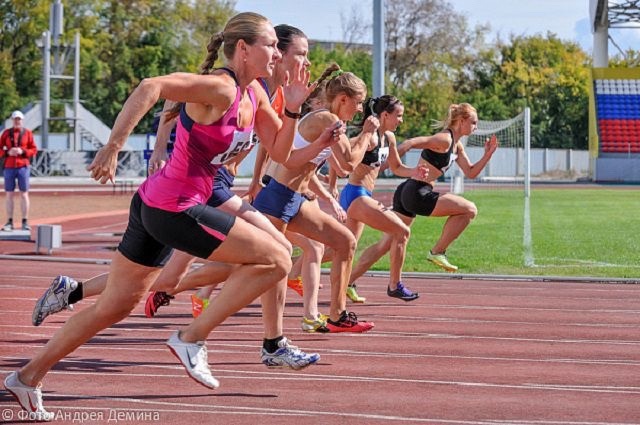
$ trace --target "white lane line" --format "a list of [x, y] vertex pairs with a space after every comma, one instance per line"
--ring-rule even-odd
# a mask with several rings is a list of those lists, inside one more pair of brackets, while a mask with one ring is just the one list
[[[274, 373], [252, 372], [244, 370], [221, 370], [211, 369], [215, 374], [222, 379], [282, 381], [289, 381], [356, 382], [368, 382], [409, 384], [443, 386], [451, 386], [473, 388], [489, 388], [540, 391], [568, 391], [586, 393], [631, 394], [640, 394], [640, 387], [632, 386], [585, 386], [566, 384], [568, 385], [539, 383], [516, 383], [512, 384], [500, 383], [444, 380], [414, 379], [379, 377], [366, 377], [355, 375], [333, 375], [309, 373], [307, 368], [304, 372], [289, 371], [281, 374]], [[187, 378], [186, 373], [173, 374], [135, 373], [128, 373], [120, 371], [116, 374], [109, 375], [113, 378], [141, 378], [145, 377], [157, 379], [168, 379], [172, 380], [182, 377]], [[47, 375], [59, 375], [92, 376], [104, 375], [105, 371], [93, 372], [69, 371], [50, 371]], [[170, 366], [169, 368], [178, 370], [183, 368], [179, 366]], [[0, 370], [0, 372], [7, 374], [13, 370]]]
[[[318, 351], [325, 360], [331, 356], [346, 357], [355, 357], [359, 358], [368, 357], [374, 358], [423, 359], [466, 360], [489, 362], [502, 362], [554, 364], [574, 364], [639, 367], [640, 359], [616, 358], [599, 358], [593, 359], [585, 358], [547, 357], [528, 358], [524, 357], [453, 355], [429, 354], [422, 353], [418, 354], [407, 353], [362, 351], [338, 349], [324, 347]], [[214, 356], [218, 354], [243, 354], [252, 355], [258, 353], [259, 347], [252, 345], [218, 342], [214, 344], [210, 343], [207, 351]], [[121, 347], [110, 345], [98, 345], [90, 343], [79, 347], [76, 351], [94, 350], [120, 352], [136, 351], [145, 352], [168, 352], [166, 348], [160, 346], [156, 348], [142, 347]], [[35, 344], [22, 344], [23, 348], [37, 349], [43, 346]], [[16, 348], [11, 344], [0, 344], [0, 348]], [[8, 357], [0, 356], [0, 358], [5, 358], [13, 360], [21, 360], [21, 357]], [[80, 361], [81, 364], [87, 361]], [[64, 360], [70, 362], [74, 360]], [[117, 365], [121, 363], [113, 363]]]
[[[640, 346], [640, 340], [618, 340], [596, 339], [562, 338], [535, 338], [513, 337], [487, 336], [457, 334], [435, 333], [407, 332], [390, 332], [377, 331], [367, 333], [366, 336], [360, 335], [348, 335], [352, 338], [360, 337], [373, 338], [385, 338], [428, 339], [446, 339], [492, 341], [507, 341], [511, 342], [569, 344], [588, 344], [622, 346]], [[143, 333], [160, 332], [167, 335], [168, 329], [128, 328], [106, 328], [115, 331]], [[51, 338], [50, 334], [27, 332], [5, 332], [9, 335], [32, 338], [34, 337]], [[214, 331], [217, 335], [222, 334], [237, 335], [239, 330], [244, 325], [240, 325], [228, 330], [218, 328]], [[28, 326], [0, 325], [0, 328], [15, 329], [16, 327], [25, 328], [29, 328]], [[244, 334], [256, 334], [262, 335], [262, 330], [258, 330], [251, 332], [243, 331]], [[99, 334], [93, 338], [113, 338], [110, 336], [102, 336]], [[291, 333], [294, 328], [285, 328], [285, 331]], [[247, 327], [251, 329], [256, 328], [248, 323]], [[112, 337], [117, 340], [120, 337]], [[176, 325], [172, 327], [177, 327], [180, 325]], [[97, 342], [92, 343], [95, 346]]]

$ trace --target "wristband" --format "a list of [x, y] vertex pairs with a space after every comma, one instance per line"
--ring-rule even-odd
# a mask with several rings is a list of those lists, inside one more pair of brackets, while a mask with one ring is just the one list
[[294, 119], [300, 119], [302, 115], [300, 114], [302, 113], [295, 113], [290, 111], [286, 108], [284, 108], [284, 115], [289, 118]]

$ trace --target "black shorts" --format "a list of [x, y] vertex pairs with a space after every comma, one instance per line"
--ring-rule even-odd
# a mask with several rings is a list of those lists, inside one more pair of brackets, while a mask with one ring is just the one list
[[440, 193], [433, 191], [433, 186], [427, 183], [412, 179], [408, 179], [397, 187], [393, 199], [393, 210], [403, 215], [414, 218], [417, 215], [430, 216], [435, 207]]
[[206, 259], [224, 241], [235, 221], [235, 217], [205, 205], [198, 205], [181, 212], [172, 212], [150, 207], [143, 202], [138, 193], [132, 197], [128, 225], [118, 249], [124, 256], [135, 263], [150, 267], [159, 266], [159, 261], [166, 257], [168, 247], [183, 251], [195, 256]]

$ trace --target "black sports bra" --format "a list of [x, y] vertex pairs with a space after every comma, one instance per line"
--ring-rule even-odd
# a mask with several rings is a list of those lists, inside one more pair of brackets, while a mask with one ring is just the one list
[[443, 153], [437, 152], [430, 149], [423, 149], [421, 153], [421, 158], [423, 159], [433, 166], [438, 169], [443, 173], [450, 167], [453, 162], [457, 159], [457, 155], [452, 153], [456, 143], [453, 136], [453, 132], [449, 129], [446, 129], [451, 133], [452, 142], [450, 147], [448, 151]]
[[385, 140], [386, 142], [386, 138], [383, 134], [383, 136], [378, 138], [379, 142], [374, 149], [370, 151], [366, 151], [361, 162], [366, 165], [373, 167], [378, 167], [388, 159], [389, 153], [389, 146], [382, 146]]

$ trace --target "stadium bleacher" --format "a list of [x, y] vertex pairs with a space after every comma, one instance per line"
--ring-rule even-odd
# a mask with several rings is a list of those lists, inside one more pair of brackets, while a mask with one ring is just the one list
[[596, 110], [601, 153], [640, 153], [640, 79], [594, 79]]

